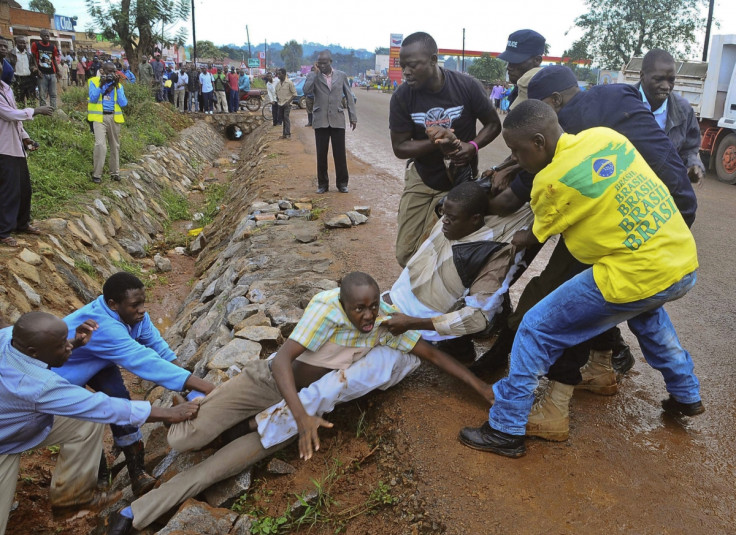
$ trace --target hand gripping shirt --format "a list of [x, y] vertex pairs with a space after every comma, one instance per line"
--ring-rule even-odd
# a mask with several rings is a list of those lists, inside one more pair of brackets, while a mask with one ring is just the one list
[[627, 303], [647, 298], [667, 288], [699, 267], [694, 239], [667, 188], [625, 137], [608, 128], [593, 128], [576, 135], [563, 134], [559, 139], [553, 161], [534, 177], [531, 205], [535, 215], [534, 234], [542, 242], [552, 235], [561, 233], [570, 252], [580, 262], [593, 265], [594, 279], [604, 298], [612, 303]]
[[387, 346], [403, 352], [409, 352], [413, 349], [420, 337], [418, 331], [408, 331], [396, 337], [380, 324], [398, 310], [394, 307], [382, 301], [380, 303], [379, 315], [372, 330], [368, 333], [361, 332], [352, 324], [339, 301], [340, 289], [336, 288], [319, 293], [313, 297], [289, 338], [308, 349], [296, 359], [310, 364], [331, 369], [345, 369], [368, 353], [375, 346]]

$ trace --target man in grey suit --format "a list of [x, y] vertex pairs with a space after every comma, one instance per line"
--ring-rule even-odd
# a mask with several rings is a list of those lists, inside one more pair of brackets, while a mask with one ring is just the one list
[[326, 193], [329, 189], [327, 156], [329, 145], [331, 140], [336, 173], [336, 183], [338, 192], [348, 193], [348, 172], [345, 148], [345, 132], [346, 126], [343, 106], [347, 106], [350, 124], [353, 131], [357, 125], [357, 118], [355, 104], [347, 76], [344, 72], [332, 68], [332, 58], [329, 50], [324, 50], [319, 55], [315, 65], [317, 69], [308, 75], [303, 88], [304, 94], [314, 94], [313, 123], [315, 134], [317, 157], [317, 173], [318, 185], [317, 194]]

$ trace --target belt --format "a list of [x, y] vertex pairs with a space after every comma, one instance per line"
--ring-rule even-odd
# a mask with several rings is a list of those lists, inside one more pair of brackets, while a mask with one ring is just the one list
[[103, 115], [110, 115], [114, 114], [114, 111], [103, 111]]

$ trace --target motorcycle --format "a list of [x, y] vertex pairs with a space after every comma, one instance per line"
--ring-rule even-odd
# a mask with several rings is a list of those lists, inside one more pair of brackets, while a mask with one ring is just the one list
[[239, 92], [239, 108], [241, 109], [245, 108], [250, 111], [257, 111], [261, 108], [264, 96], [266, 95], [266, 91], [254, 89], [256, 90], [242, 91]]

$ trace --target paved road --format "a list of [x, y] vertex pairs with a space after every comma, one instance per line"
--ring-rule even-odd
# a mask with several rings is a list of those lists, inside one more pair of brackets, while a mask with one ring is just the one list
[[[683, 344], [693, 355], [707, 412], [698, 418], [675, 420], [663, 415], [658, 402], [667, 396], [661, 376], [646, 364], [634, 342], [637, 363], [615, 398], [577, 395], [573, 402], [571, 440], [563, 448], [551, 443], [529, 441], [529, 455], [520, 463], [451, 447], [437, 459], [436, 442], [422, 447], [428, 433], [451, 442], [460, 425], [481, 423], [463, 420], [473, 413], [469, 407], [456, 407], [454, 416], [444, 417], [446, 406], [438, 406], [436, 418], [416, 430], [405, 430], [419, 460], [417, 468], [435, 494], [431, 498], [451, 525], [460, 525], [472, 515], [492, 515], [500, 532], [592, 533], [605, 531], [633, 533], [734, 533], [736, 520], [736, 370], [734, 322], [736, 315], [736, 187], [717, 182], [710, 173], [703, 187], [696, 190], [700, 204], [693, 230], [698, 246], [700, 263], [697, 286], [685, 297], [667, 307]], [[348, 149], [357, 157], [396, 179], [384, 193], [394, 198], [400, 193], [403, 163], [394, 157], [390, 146], [388, 128], [388, 94], [358, 91], [359, 128], [348, 136]], [[501, 161], [508, 152], [500, 138], [480, 152], [485, 166]], [[445, 466], [464, 472], [463, 484], [473, 489], [473, 493], [455, 492], [445, 480]], [[437, 400], [416, 394], [415, 404], [433, 404]], [[539, 522], [536, 529], [518, 527], [527, 521]], [[408, 418], [415, 408], [405, 405], [402, 409]], [[485, 505], [470, 497], [485, 497]]]

